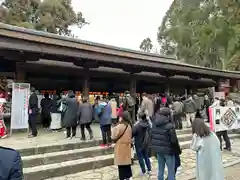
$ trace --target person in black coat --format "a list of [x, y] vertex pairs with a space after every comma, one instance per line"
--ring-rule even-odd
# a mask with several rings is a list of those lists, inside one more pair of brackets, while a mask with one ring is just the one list
[[57, 94], [53, 96], [51, 110], [52, 113], [61, 113], [61, 111], [59, 109], [61, 105], [61, 101], [60, 103], [61, 98], [60, 93], [57, 93]]
[[45, 93], [44, 96], [43, 100], [42, 98], [40, 105], [41, 103], [41, 109], [42, 107], [41, 113], [41, 117], [43, 128], [49, 128], [51, 123], [51, 114], [50, 114], [53, 103], [51, 98], [50, 98], [48, 93]]
[[19, 153], [16, 151], [15, 150], [3, 147], [0, 147], [0, 180], [23, 180], [23, 170], [22, 161]]
[[178, 141], [176, 133], [174, 126], [171, 122], [171, 112], [169, 108], [162, 107], [160, 110], [155, 113], [153, 122], [152, 133], [152, 137], [151, 148], [157, 153], [158, 165], [158, 179], [163, 180], [164, 180], [164, 174], [165, 164], [167, 165], [168, 171], [168, 179], [171, 180], [175, 180], [175, 155], [177, 151]]
[[66, 126], [67, 134], [67, 138], [70, 139], [75, 138], [76, 136], [77, 118], [78, 108], [78, 104], [77, 100], [73, 91], [69, 91], [67, 96], [66, 98], [62, 98], [62, 103], [66, 105], [66, 111], [63, 117], [63, 122], [65, 128]]
[[[150, 174], [151, 170], [151, 164], [148, 153], [149, 151], [149, 147], [151, 139], [150, 129], [150, 125], [148, 121], [145, 113], [141, 112], [138, 115], [139, 120], [137, 122], [133, 127], [132, 134], [133, 132], [132, 136], [134, 137], [136, 153], [138, 158], [139, 164], [142, 171], [142, 174], [146, 174], [145, 163]], [[144, 164], [144, 160], [145, 162]]]
[[36, 91], [34, 87], [32, 87], [31, 90], [31, 94], [29, 98], [29, 120], [28, 120], [30, 128], [32, 132], [32, 134], [28, 137], [36, 137], [38, 132], [37, 133], [36, 120], [38, 112], [39, 108], [38, 110], [38, 98], [35, 91]]
[[205, 94], [204, 99], [204, 105], [205, 111], [207, 118], [207, 122], [210, 122], [209, 113], [209, 107], [211, 106], [211, 102], [207, 94], [206, 96]]

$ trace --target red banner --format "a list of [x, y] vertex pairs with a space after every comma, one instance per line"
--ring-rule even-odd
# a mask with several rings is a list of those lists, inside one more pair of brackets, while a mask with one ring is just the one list
[[214, 121], [213, 117], [213, 113], [212, 108], [208, 108], [209, 114], [210, 126], [210, 130], [213, 131], [214, 131], [214, 125], [213, 121]]
[[5, 124], [3, 120], [0, 120], [0, 136], [1, 138], [5, 136], [7, 134], [7, 130]]

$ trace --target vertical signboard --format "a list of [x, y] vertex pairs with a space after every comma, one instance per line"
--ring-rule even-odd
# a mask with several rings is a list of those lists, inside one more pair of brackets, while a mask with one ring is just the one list
[[240, 129], [240, 106], [235, 106], [229, 107], [225, 106], [227, 107], [216, 107], [210, 108], [211, 113], [210, 116], [210, 125], [211, 129], [215, 131], [215, 132], [227, 130]]
[[26, 83], [13, 83], [12, 92], [12, 101], [11, 120], [11, 130], [26, 129], [28, 129], [28, 104], [30, 93], [30, 84]]

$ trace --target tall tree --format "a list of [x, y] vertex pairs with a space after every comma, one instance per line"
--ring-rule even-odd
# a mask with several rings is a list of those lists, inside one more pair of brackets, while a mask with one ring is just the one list
[[64, 35], [73, 35], [69, 27], [73, 25], [77, 25], [80, 28], [88, 23], [83, 16], [81, 12], [75, 13], [72, 7], [71, 0], [5, 0], [0, 7], [0, 21], [9, 24], [22, 27], [30, 28], [57, 34]]
[[158, 30], [158, 40], [162, 48], [162, 52], [166, 54], [173, 53], [180, 59], [182, 59], [186, 62], [203, 66], [224, 69], [233, 69], [234, 66], [240, 62], [240, 55], [239, 51], [240, 39], [239, 26], [240, 18], [240, 3], [234, 0], [198, 0], [194, 1], [186, 0], [174, 0], [168, 11], [163, 19], [162, 23]]
[[142, 41], [140, 45], [140, 49], [146, 52], [150, 52], [151, 51], [153, 47], [151, 39], [149, 38], [150, 37], [146, 38]]

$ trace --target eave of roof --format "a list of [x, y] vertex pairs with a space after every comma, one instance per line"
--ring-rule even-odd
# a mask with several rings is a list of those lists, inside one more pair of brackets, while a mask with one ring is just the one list
[[[92, 46], [109, 49], [110, 50], [114, 50], [136, 54], [149, 56], [153, 57], [164, 58], [166, 59], [175, 61], [177, 59], [171, 56], [167, 56], [151, 53], [129, 49], [121, 47], [113, 46], [100, 43], [93, 42], [84, 40], [78, 39], [72, 37], [55, 34], [42, 31], [38, 31], [33, 29], [28, 29], [20, 27], [10, 25], [2, 23], [0, 23], [0, 30], [3, 29], [11, 31], [19, 32], [33, 35], [38, 36], [46, 37], [56, 39], [62, 40], [70, 42], [78, 43]], [[189, 65], [188, 64], [181, 62], [179, 63], [183, 64]], [[19, 38], [21, 38], [20, 36]]]
[[[32, 61], [28, 62], [27, 60], [27, 64], [31, 65], [40, 65], [53, 66], [70, 68], [75, 69], [79, 69], [83, 70], [83, 68], [75, 65], [73, 63], [67, 62], [60, 62], [58, 61], [41, 59], [41, 60], [34, 62]], [[123, 70], [115, 68], [102, 67], [98, 67], [100, 68], [92, 69], [92, 71], [104, 72], [122, 74], [128, 74], [128, 73], [123, 71]], [[135, 75], [149, 77], [155, 77], [164, 78], [166, 77], [159, 75], [161, 74], [156, 73], [146, 72], [140, 72], [142, 73], [138, 73]], [[172, 77], [170, 77], [170, 80], [189, 80], [191, 81], [192, 79], [186, 76], [176, 75]], [[210, 83], [214, 84], [216, 82], [210, 79], [202, 78], [197, 80], [199, 82], [206, 83]]]
[[[43, 37], [51, 39], [61, 40], [66, 42], [73, 43], [72, 47], [74, 47], [74, 44], [79, 44], [86, 45], [86, 47], [95, 47], [95, 51], [100, 50], [105, 51], [104, 53], [108, 54], [112, 54], [125, 57], [131, 58], [142, 59], [142, 60], [160, 62], [171, 65], [178, 65], [184, 67], [195, 68], [198, 70], [208, 70], [212, 72], [215, 72], [227, 74], [234, 74], [238, 76], [240, 76], [240, 72], [223, 70], [209, 68], [192, 65], [188, 64], [178, 61], [174, 58], [151, 53], [148, 53], [140, 51], [132, 50], [124, 48], [97, 43], [92, 42], [88, 41], [84, 41], [79, 39], [63, 36], [58, 35], [50, 33], [23, 28], [0, 23], [0, 35], [11, 37], [10, 33], [6, 33], [6, 31], [8, 32], [23, 33], [28, 35], [32, 35], [38, 37]], [[22, 39], [24, 40], [22, 36], [18, 36], [17, 38]], [[60, 45], [61, 47], [61, 44], [57, 44]]]

